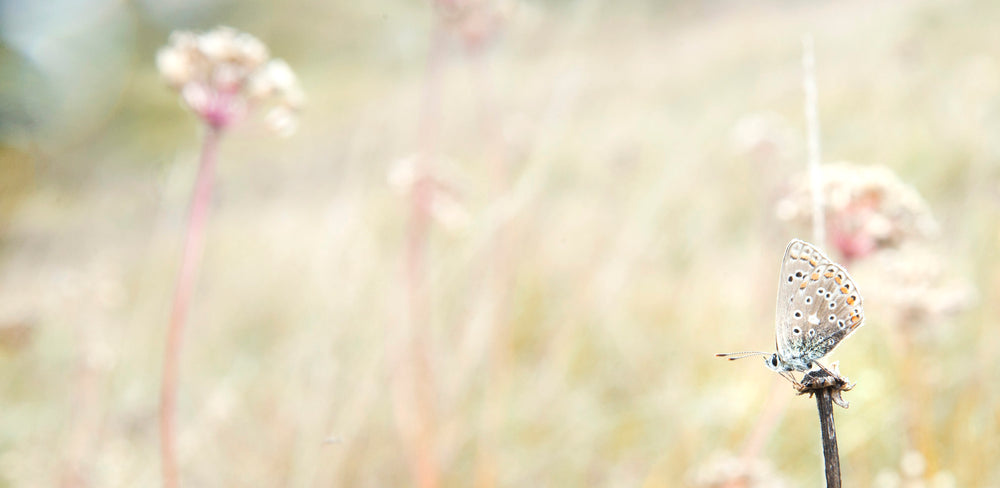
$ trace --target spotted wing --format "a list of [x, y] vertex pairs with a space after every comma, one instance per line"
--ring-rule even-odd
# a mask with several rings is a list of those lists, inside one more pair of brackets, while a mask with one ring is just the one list
[[813, 360], [821, 358], [830, 352], [848, 335], [862, 325], [864, 319], [861, 296], [845, 269], [829, 260], [817, 247], [800, 240], [793, 240], [788, 246], [782, 261], [776, 310], [776, 340], [778, 353], [782, 360], [798, 370], [805, 370]]

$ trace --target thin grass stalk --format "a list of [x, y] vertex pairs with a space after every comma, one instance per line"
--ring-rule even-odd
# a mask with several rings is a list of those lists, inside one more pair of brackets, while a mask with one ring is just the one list
[[[815, 77], [815, 59], [813, 37], [807, 34], [803, 39], [803, 82], [808, 145], [808, 162], [810, 179], [812, 206], [813, 241], [821, 246], [825, 245], [825, 220], [822, 187], [820, 140], [820, 130], [818, 112], [817, 91]], [[833, 411], [833, 402], [834, 386], [815, 389], [818, 412], [820, 418], [822, 447], [824, 455], [825, 473], [828, 488], [841, 488], [841, 473]]]
[[768, 396], [760, 414], [755, 422], [754, 427], [744, 442], [741, 454], [743, 461], [748, 464], [759, 456], [768, 440], [779, 423], [791, 401], [791, 397], [779, 393], [784, 391], [786, 384], [784, 379], [775, 377], [772, 382]]
[[813, 242], [821, 246], [825, 246], [825, 216], [823, 210], [822, 177], [820, 167], [821, 162], [820, 129], [818, 113], [817, 91], [815, 77], [815, 61], [813, 41], [812, 36], [808, 35], [803, 38], [803, 84], [805, 96], [805, 113], [807, 129], [808, 163], [812, 198], [813, 232]]
[[194, 191], [192, 197], [180, 265], [167, 332], [166, 346], [161, 387], [160, 415], [159, 419], [163, 484], [167, 488], [176, 488], [179, 484], [179, 471], [176, 445], [177, 431], [176, 411], [180, 364], [184, 330], [197, 275], [204, 243], [205, 225], [212, 193], [218, 144], [222, 132], [218, 127], [206, 126]]
[[72, 395], [72, 409], [70, 413], [70, 426], [68, 435], [66, 456], [63, 463], [60, 486], [64, 488], [82, 488], [90, 485], [90, 468], [87, 462], [92, 459], [94, 443], [101, 426], [100, 389], [103, 378], [100, 369], [94, 358], [93, 345], [96, 325], [89, 320], [83, 320], [79, 326], [78, 345], [79, 350], [74, 375]]
[[[812, 205], [812, 240], [822, 246], [825, 241], [825, 221], [823, 212], [822, 177], [820, 167], [820, 140], [817, 101], [817, 92], [815, 80], [815, 62], [813, 40], [809, 34], [802, 39], [803, 51], [804, 112], [806, 120], [807, 153], [807, 165], [809, 174]], [[789, 402], [789, 397], [780, 397], [775, 405], [767, 405], [758, 417], [753, 430], [745, 442], [740, 456], [747, 462], [758, 456], [764, 444], [787, 407]], [[775, 388], [784, 381], [774, 381]]]
[[[487, 245], [487, 264], [488, 274], [485, 292], [490, 315], [487, 334], [489, 344], [486, 380], [481, 417], [481, 431], [477, 438], [477, 449], [473, 487], [496, 487], [499, 473], [498, 444], [498, 434], [503, 415], [502, 400], [510, 381], [504, 373], [509, 370], [509, 354], [506, 322], [508, 317], [507, 296], [506, 292], [509, 281], [508, 256], [508, 237], [506, 217], [502, 212], [493, 212], [497, 220]], [[508, 188], [508, 172], [503, 147], [502, 135], [499, 126], [499, 115], [487, 53], [477, 51], [469, 53], [467, 59], [478, 94], [480, 131], [484, 157], [488, 174], [491, 205], [495, 208], [501, 207]]]

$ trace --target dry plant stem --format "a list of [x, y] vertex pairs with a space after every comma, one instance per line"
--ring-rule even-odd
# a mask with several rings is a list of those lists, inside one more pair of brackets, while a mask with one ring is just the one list
[[827, 488], [841, 488], [841, 474], [839, 456], [834, 419], [831, 388], [824, 388], [816, 392], [816, 398], [820, 421]]
[[808, 158], [813, 210], [813, 240], [819, 245], [825, 245], [825, 216], [823, 212], [823, 199], [820, 166], [821, 161], [820, 140], [820, 130], [817, 103], [817, 91], [815, 79], [815, 62], [812, 36], [803, 37], [803, 83], [805, 95], [805, 114], [807, 126]]
[[409, 319], [406, 360], [400, 364], [396, 374], [408, 374], [409, 378], [399, 380], [404, 391], [398, 399], [396, 408], [410, 408], [416, 415], [416, 425], [401, 425], [402, 430], [414, 432], [404, 434], [407, 438], [410, 459], [417, 486], [427, 488], [439, 485], [439, 476], [435, 452], [435, 425], [434, 404], [435, 388], [428, 355], [429, 315], [428, 297], [429, 293], [426, 277], [426, 246], [430, 217], [427, 210], [430, 190], [423, 182], [417, 184], [411, 197], [411, 219], [408, 234], [406, 264], [407, 303]]
[[824, 454], [825, 468], [825, 475], [828, 488], [841, 488], [841, 474], [839, 456], [833, 410], [832, 405], [836, 403], [844, 408], [848, 406], [841, 396], [842, 392], [850, 390], [854, 387], [845, 377], [838, 376], [825, 368], [808, 372], [797, 387], [799, 394], [808, 394], [816, 396], [818, 412], [820, 420], [822, 449]]
[[219, 128], [207, 126], [193, 195], [183, 248], [180, 269], [177, 279], [170, 319], [168, 326], [161, 390], [160, 419], [160, 433], [163, 485], [168, 488], [176, 488], [179, 483], [179, 474], [176, 447], [176, 409], [180, 359], [184, 328], [201, 256], [204, 239], [205, 224], [213, 185], [218, 142], [221, 134]]

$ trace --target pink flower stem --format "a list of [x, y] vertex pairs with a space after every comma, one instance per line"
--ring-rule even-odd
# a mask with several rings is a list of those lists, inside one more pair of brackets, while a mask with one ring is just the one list
[[[482, 410], [480, 433], [477, 437], [477, 449], [474, 476], [474, 486], [492, 486], [497, 484], [499, 459], [497, 451], [499, 431], [504, 415], [502, 398], [509, 388], [509, 378], [506, 372], [510, 370], [509, 343], [506, 325], [508, 318], [507, 296], [505, 292], [509, 281], [508, 262], [508, 225], [503, 216], [499, 217], [488, 245], [485, 268], [488, 272], [485, 291], [492, 316], [489, 325], [488, 335], [490, 347], [484, 385], [484, 406]], [[493, 88], [488, 54], [479, 50], [470, 52], [467, 59], [478, 94], [482, 155], [486, 161], [491, 193], [491, 204], [495, 207], [501, 206], [508, 186], [508, 173], [499, 123], [500, 116]]]
[[163, 487], [176, 488], [179, 483], [178, 463], [176, 449], [176, 414], [177, 392], [183, 332], [203, 248], [205, 226], [213, 185], [217, 150], [221, 129], [207, 124], [204, 138], [197, 177], [191, 203], [182, 256], [167, 333], [161, 391], [160, 418], [160, 432]]
[[409, 459], [413, 473], [415, 486], [422, 488], [433, 488], [440, 485], [440, 475], [436, 456], [435, 387], [429, 360], [428, 341], [430, 323], [429, 288], [426, 277], [428, 232], [430, 224], [429, 205], [431, 194], [427, 178], [423, 178], [415, 185], [411, 199], [411, 219], [408, 232], [406, 256], [406, 274], [409, 326], [407, 360], [402, 366], [409, 369], [409, 377], [404, 381], [408, 390], [404, 398], [397, 398], [397, 407], [414, 409], [416, 424], [403, 427], [413, 433], [408, 438]]
[[401, 361], [393, 367], [393, 391], [396, 422], [403, 442], [405, 455], [410, 466], [414, 486], [421, 488], [437, 488], [442, 482], [437, 450], [439, 442], [436, 421], [436, 387], [430, 360], [430, 294], [427, 279], [427, 243], [431, 220], [430, 209], [433, 196], [433, 182], [430, 167], [437, 150], [438, 120], [441, 74], [445, 51], [445, 33], [438, 23], [432, 30], [426, 83], [419, 120], [418, 134], [420, 150], [416, 163], [416, 181], [410, 197], [410, 219], [407, 231], [404, 272], [407, 306], [407, 325], [402, 339], [405, 343], [399, 352]]

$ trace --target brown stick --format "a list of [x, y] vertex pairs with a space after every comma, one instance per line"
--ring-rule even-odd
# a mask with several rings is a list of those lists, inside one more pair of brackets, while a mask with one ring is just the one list
[[216, 155], [220, 129], [207, 126], [186, 232], [179, 274], [177, 280], [168, 330], [161, 387], [160, 422], [161, 461], [164, 487], [175, 488], [180, 484], [176, 448], [176, 403], [180, 362], [180, 355], [186, 318], [197, 274], [204, 238], [204, 231], [213, 184]]
[[841, 398], [841, 392], [849, 390], [854, 387], [845, 377], [833, 375], [825, 369], [811, 371], [804, 376], [799, 393], [803, 394], [807, 393], [814, 394], [816, 398], [821, 430], [821, 438], [825, 464], [825, 475], [827, 483], [827, 488], [841, 488], [841, 473], [839, 455], [833, 409], [833, 402], [845, 408], [849, 405]]
[[815, 393], [820, 420], [823, 451], [825, 463], [825, 474], [828, 488], [841, 488], [841, 473], [833, 410], [831, 387], [822, 389]]

